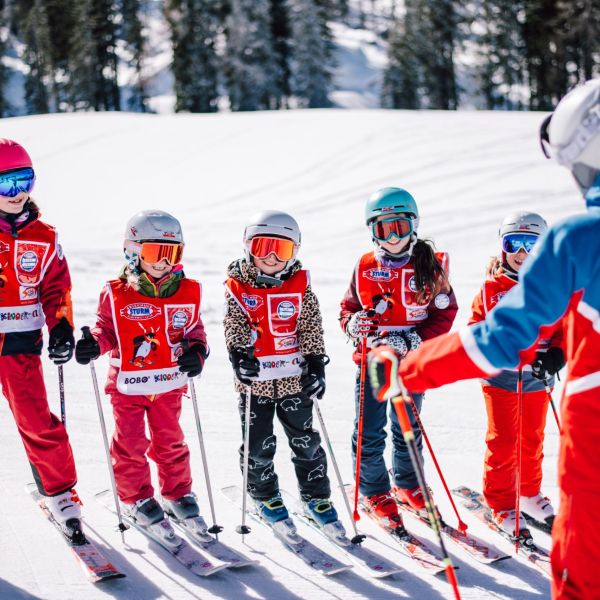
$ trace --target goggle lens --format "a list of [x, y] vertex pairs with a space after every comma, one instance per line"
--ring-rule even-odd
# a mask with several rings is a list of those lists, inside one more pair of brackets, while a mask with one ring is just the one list
[[148, 263], [157, 263], [164, 259], [171, 265], [178, 264], [181, 260], [183, 253], [183, 244], [175, 243], [146, 242], [141, 244], [140, 253], [141, 259]]
[[251, 239], [250, 250], [250, 254], [257, 258], [263, 259], [267, 257], [271, 254], [275, 254], [278, 260], [286, 262], [292, 259], [294, 252], [294, 243], [292, 240], [280, 238], [260, 237], [255, 237]]
[[513, 233], [505, 235], [502, 239], [502, 245], [503, 251], [510, 254], [517, 253], [520, 249], [524, 249], [528, 254], [532, 250], [538, 240], [539, 236], [534, 234], [520, 233]]
[[403, 217], [397, 217], [395, 218], [387, 219], [373, 222], [371, 226], [372, 230], [372, 234], [375, 239], [381, 242], [388, 242], [394, 234], [399, 239], [407, 238], [413, 232], [412, 219]]
[[35, 181], [35, 175], [32, 168], [24, 168], [2, 173], [0, 173], [0, 195], [10, 197], [15, 197], [21, 192], [30, 193], [34, 187]]

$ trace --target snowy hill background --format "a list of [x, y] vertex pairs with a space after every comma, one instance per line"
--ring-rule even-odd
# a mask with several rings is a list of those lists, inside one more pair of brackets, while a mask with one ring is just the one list
[[[386, 185], [406, 186], [417, 199], [421, 212], [421, 236], [434, 238], [438, 248], [450, 252], [451, 276], [461, 308], [455, 326], [466, 323], [472, 298], [482, 281], [487, 258], [497, 251], [497, 226], [506, 213], [519, 209], [538, 210], [550, 223], [584, 208], [566, 171], [543, 159], [535, 137], [542, 115], [529, 113], [366, 111], [315, 110], [266, 113], [201, 115], [70, 114], [3, 119], [0, 135], [19, 140], [32, 155], [38, 178], [34, 195], [47, 221], [57, 226], [72, 270], [76, 326], [91, 324], [102, 283], [115, 276], [122, 263], [122, 236], [126, 220], [139, 209], [158, 208], [172, 212], [181, 220], [186, 240], [185, 271], [204, 283], [203, 316], [212, 350], [206, 369], [196, 384], [214, 490], [242, 482], [236, 461], [241, 432], [222, 331], [223, 281], [227, 263], [242, 254], [241, 239], [245, 221], [256, 210], [276, 207], [293, 213], [304, 232], [300, 259], [311, 272], [313, 284], [322, 306], [328, 351], [332, 359], [328, 371], [328, 392], [321, 405], [344, 478], [351, 482], [350, 438], [354, 416], [351, 350], [337, 324], [338, 307], [357, 257], [371, 246], [362, 218], [365, 199], [375, 190]], [[72, 362], [65, 367], [68, 427], [75, 453], [87, 530], [129, 578], [95, 588], [86, 582], [61, 539], [25, 495], [23, 487], [32, 477], [12, 418], [4, 402], [0, 411], [1, 484], [3, 509], [0, 513], [0, 597], [5, 598], [84, 599], [108, 598], [139, 599], [237, 598], [260, 599], [353, 598], [451, 598], [446, 580], [421, 574], [368, 522], [358, 526], [381, 541], [369, 542], [374, 550], [397, 560], [407, 571], [386, 581], [368, 580], [359, 571], [327, 579], [314, 574], [257, 524], [243, 546], [234, 529], [240, 520], [239, 512], [216, 492], [218, 521], [227, 527], [221, 539], [262, 562], [259, 568], [220, 574], [205, 580], [194, 578], [137, 532], [127, 532], [124, 546], [115, 530], [115, 519], [92, 498], [109, 484], [89, 370]], [[470, 381], [428, 392], [421, 415], [449, 484], [481, 487], [485, 413], [478, 382]], [[549, 596], [549, 581], [517, 557], [494, 567], [481, 567], [450, 547], [464, 598], [540, 599]], [[192, 453], [195, 486], [205, 515], [209, 515], [191, 406], [185, 402], [182, 421]], [[556, 468], [558, 437], [553, 417], [548, 415], [544, 491], [557, 503]], [[277, 469], [284, 489], [296, 489], [284, 435], [278, 427]], [[456, 523], [430, 460], [426, 459], [427, 475], [443, 514], [452, 525]], [[58, 411], [57, 369], [44, 358], [51, 405]], [[470, 530], [492, 542], [489, 532], [471, 521]], [[96, 365], [102, 384], [108, 363], [101, 358]], [[434, 539], [424, 527], [413, 525], [417, 534]], [[333, 496], [348, 526], [338, 490]], [[109, 402], [104, 400], [104, 412], [112, 429]], [[322, 546], [319, 537], [301, 527], [302, 532]], [[545, 547], [549, 547], [549, 537], [535, 533]]]

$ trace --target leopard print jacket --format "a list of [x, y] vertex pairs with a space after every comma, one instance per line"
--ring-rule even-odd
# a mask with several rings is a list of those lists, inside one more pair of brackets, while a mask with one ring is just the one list
[[[300, 353], [304, 356], [309, 355], [325, 355], [324, 335], [321, 312], [317, 298], [309, 284], [303, 296], [301, 309], [297, 324], [297, 329]], [[231, 352], [232, 348], [246, 346], [251, 343], [251, 329], [245, 313], [233, 298], [227, 294], [224, 322], [225, 338], [227, 350]], [[278, 379], [254, 382], [251, 391], [253, 395], [267, 397], [275, 399], [299, 393], [301, 389], [299, 376]], [[239, 259], [230, 264], [227, 271], [227, 275], [236, 279], [243, 283], [248, 283], [257, 288], [271, 287], [267, 284], [256, 284], [256, 278], [259, 274], [259, 270], [245, 259]], [[289, 278], [302, 268], [301, 263], [296, 261], [285, 278]], [[246, 387], [234, 377], [236, 391], [240, 393], [245, 392]]]

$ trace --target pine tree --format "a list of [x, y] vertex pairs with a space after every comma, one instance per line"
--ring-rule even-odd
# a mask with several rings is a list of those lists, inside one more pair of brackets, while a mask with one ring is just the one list
[[225, 73], [231, 109], [235, 111], [262, 110], [276, 108], [280, 102], [282, 91], [277, 85], [281, 78], [272, 40], [272, 24], [270, 16], [270, 0], [231, 0], [231, 12], [226, 21], [227, 41], [225, 56]]
[[561, 33], [564, 42], [567, 62], [575, 68], [568, 68], [569, 76], [568, 87], [580, 82], [588, 80], [600, 73], [600, 0], [558, 0], [559, 21], [563, 26]]
[[146, 104], [147, 100], [142, 73], [142, 66], [144, 55], [144, 45], [145, 43], [140, 15], [142, 4], [141, 0], [121, 0], [121, 21], [120, 36], [126, 44], [125, 48], [129, 55], [128, 63], [133, 69], [135, 74], [134, 79], [131, 85], [131, 93], [127, 101], [127, 106], [129, 110], [139, 112], [146, 112], [147, 108]]
[[319, 108], [331, 106], [329, 96], [332, 86], [332, 70], [333, 66], [332, 53], [333, 46], [332, 37], [327, 21], [327, 16], [314, 0], [287, 0], [291, 30], [290, 46], [292, 51], [291, 72], [291, 89], [300, 107]]
[[491, 110], [496, 108], [521, 110], [524, 104], [518, 99], [514, 98], [525, 82], [527, 68], [524, 35], [524, 0], [483, 0], [480, 4], [476, 16], [484, 30], [476, 39], [483, 62], [479, 69], [479, 76], [483, 95], [487, 108]]
[[402, 19], [396, 19], [388, 34], [388, 65], [384, 72], [382, 90], [382, 106], [386, 108], [403, 109], [420, 109], [421, 81], [421, 68], [414, 49], [417, 40], [415, 39], [417, 14], [412, 2], [407, 0], [405, 7], [405, 13]]
[[218, 108], [218, 59], [215, 46], [219, 30], [219, 12], [222, 8], [216, 0], [167, 0], [165, 4], [165, 14], [170, 27], [173, 50], [173, 74], [175, 79], [176, 111], [203, 112], [215, 112]]
[[277, 108], [287, 107], [287, 100], [291, 94], [290, 85], [290, 66], [289, 66], [291, 54], [290, 43], [290, 27], [286, 4], [286, 0], [271, 0], [271, 34], [273, 42], [273, 49], [277, 66], [278, 79], [276, 83], [280, 95], [276, 100]]
[[53, 70], [51, 62], [51, 44], [48, 17], [43, 0], [35, 0], [24, 21], [24, 41], [25, 45], [24, 62], [29, 68], [25, 81], [25, 97], [28, 114], [49, 113], [49, 102], [47, 86], [53, 77]]

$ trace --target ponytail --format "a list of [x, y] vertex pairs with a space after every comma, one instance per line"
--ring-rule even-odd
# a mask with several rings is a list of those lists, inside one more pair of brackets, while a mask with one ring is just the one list
[[414, 275], [416, 287], [416, 300], [419, 305], [427, 304], [432, 298], [441, 292], [450, 292], [450, 285], [448, 276], [435, 254], [435, 247], [432, 241], [427, 239], [417, 239], [412, 254], [412, 261], [414, 265]]

